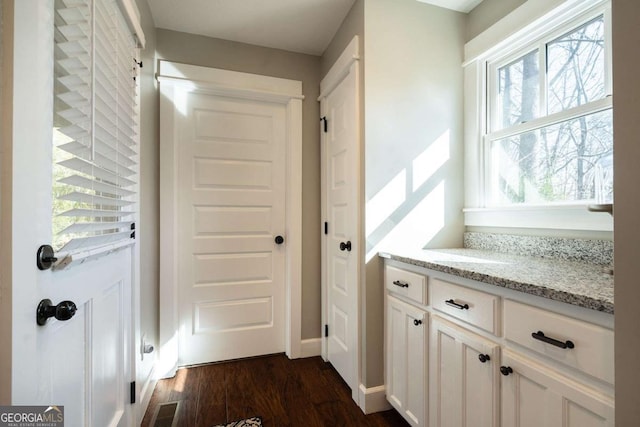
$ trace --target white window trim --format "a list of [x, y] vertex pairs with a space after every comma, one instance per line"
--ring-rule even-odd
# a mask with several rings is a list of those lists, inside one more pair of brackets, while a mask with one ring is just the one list
[[[586, 203], [576, 203], [556, 205], [527, 205], [508, 207], [487, 207], [484, 192], [487, 172], [484, 167], [486, 158], [483, 139], [487, 132], [487, 112], [484, 107], [487, 103], [487, 62], [497, 57], [502, 58], [525, 47], [543, 35], [554, 31], [559, 25], [566, 26], [595, 15], [595, 11], [610, 3], [609, 0], [538, 0], [528, 1], [465, 45], [464, 79], [465, 103], [465, 225], [470, 226], [605, 231], [613, 231], [613, 219], [609, 214], [588, 212]], [[612, 98], [608, 97], [597, 104], [600, 111], [612, 106]], [[562, 112], [554, 115], [553, 119], [561, 120], [568, 113]], [[529, 122], [519, 126], [518, 131], [537, 124]], [[513, 133], [515, 129], [510, 127], [505, 133]], [[571, 109], [569, 114], [574, 115], [577, 109]], [[607, 12], [604, 19], [611, 19]], [[611, 42], [610, 32], [607, 43]]]

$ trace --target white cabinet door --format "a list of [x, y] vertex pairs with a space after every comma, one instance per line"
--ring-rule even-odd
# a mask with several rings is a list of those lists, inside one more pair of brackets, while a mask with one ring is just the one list
[[512, 352], [505, 351], [501, 369], [506, 375], [501, 380], [502, 396], [502, 426], [509, 427], [610, 427], [614, 427], [614, 403], [611, 397], [567, 378], [545, 367]]
[[499, 383], [498, 372], [500, 352], [499, 345], [433, 315], [431, 321], [430, 347], [430, 427], [497, 427], [499, 423]]
[[403, 302], [391, 296], [387, 296], [386, 329], [386, 385], [387, 399], [403, 416], [412, 426], [424, 426], [426, 418], [427, 346], [428, 317], [426, 312]]

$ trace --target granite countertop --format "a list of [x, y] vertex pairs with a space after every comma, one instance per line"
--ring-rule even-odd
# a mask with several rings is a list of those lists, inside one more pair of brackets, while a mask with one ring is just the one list
[[614, 310], [613, 286], [614, 282], [613, 276], [603, 272], [603, 265], [530, 256], [513, 255], [504, 253], [474, 249], [440, 249], [436, 250], [420, 250], [408, 252], [380, 253], [382, 257], [473, 280], [599, 311], [613, 314]]

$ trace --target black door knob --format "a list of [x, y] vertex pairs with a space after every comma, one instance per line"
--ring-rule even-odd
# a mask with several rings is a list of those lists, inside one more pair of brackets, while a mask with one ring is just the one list
[[339, 247], [341, 251], [345, 251], [346, 250], [350, 252], [352, 248], [352, 245], [350, 241], [345, 242], [341, 242]]
[[422, 324], [424, 322], [420, 319], [414, 319], [413, 322], [415, 326], [418, 326]]
[[483, 363], [487, 362], [487, 361], [491, 360], [490, 355], [486, 354], [479, 354], [478, 357], [480, 362]]
[[511, 367], [507, 366], [501, 366], [500, 369], [501, 374], [505, 376], [507, 376], [513, 373], [513, 369]]
[[283, 236], [279, 235], [275, 237], [275, 243], [279, 245], [283, 243], [284, 241], [284, 240]]
[[37, 320], [37, 324], [41, 326], [45, 324], [48, 318], [55, 317], [57, 320], [64, 321], [71, 319], [75, 314], [77, 310], [76, 304], [71, 301], [62, 301], [57, 305], [53, 305], [50, 299], [42, 299], [38, 305], [36, 314]]

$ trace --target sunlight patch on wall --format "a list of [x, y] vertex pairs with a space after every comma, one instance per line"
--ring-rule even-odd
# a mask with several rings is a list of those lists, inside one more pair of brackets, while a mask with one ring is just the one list
[[[188, 107], [188, 93], [192, 92], [196, 89], [196, 85], [185, 77], [175, 66], [173, 63], [167, 61], [163, 61], [162, 69], [163, 74], [175, 77], [164, 80], [169, 85], [174, 85], [174, 92], [172, 101], [177, 111], [179, 111], [183, 116], [187, 117]], [[161, 75], [157, 80], [162, 84], [163, 78]]]
[[444, 227], [445, 223], [445, 192], [444, 181], [441, 181], [433, 190], [376, 245], [367, 253], [366, 258], [367, 262], [381, 251], [388, 251], [398, 253], [405, 253], [408, 251], [423, 249]]
[[369, 236], [386, 220], [390, 217], [393, 212], [405, 202], [406, 186], [406, 170], [403, 170], [392, 179], [374, 196], [366, 204], [366, 235]]
[[423, 184], [435, 174], [437, 170], [443, 166], [450, 158], [450, 131], [448, 129], [441, 135], [425, 150], [413, 160], [412, 166], [413, 176], [412, 174], [413, 192], [417, 191]]

